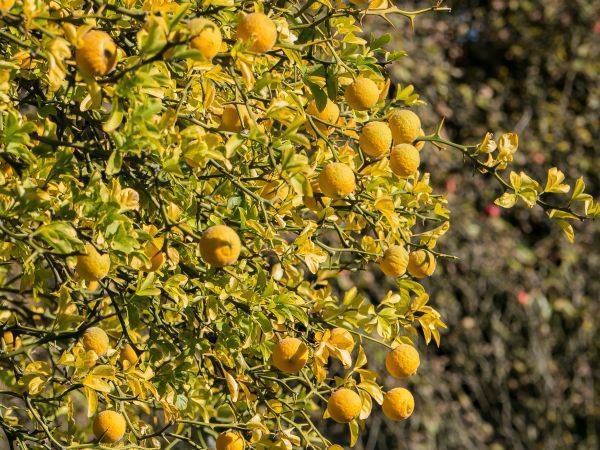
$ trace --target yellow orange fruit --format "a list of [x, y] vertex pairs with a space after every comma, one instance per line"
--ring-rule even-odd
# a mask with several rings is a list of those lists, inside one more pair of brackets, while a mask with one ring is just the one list
[[360, 77], [346, 87], [344, 96], [349, 107], [357, 111], [364, 111], [369, 109], [377, 103], [379, 98], [379, 89], [376, 83], [370, 79], [362, 77]]
[[408, 177], [412, 175], [417, 171], [420, 164], [420, 157], [419, 152], [412, 144], [399, 144], [394, 146], [390, 154], [389, 160], [390, 162], [390, 167], [393, 173], [400, 177]]
[[210, 60], [217, 55], [220, 50], [222, 43], [222, 35], [218, 26], [210, 20], [203, 18], [197, 18], [190, 21], [189, 26], [193, 37], [190, 43], [191, 47], [197, 50], [208, 60]]
[[15, 336], [12, 331], [8, 330], [3, 332], [3, 339], [6, 346], [6, 349], [10, 352], [20, 348], [22, 344], [21, 338], [19, 336]]
[[363, 152], [369, 156], [375, 158], [380, 158], [384, 156], [389, 152], [392, 142], [392, 134], [388, 125], [383, 122], [370, 122], [363, 127], [359, 139], [359, 145]]
[[116, 65], [117, 59], [117, 46], [109, 35], [103, 31], [91, 30], [82, 37], [77, 47], [75, 56], [77, 68], [82, 75], [92, 77], [105, 75], [112, 71]]
[[274, 366], [281, 371], [288, 373], [297, 373], [305, 366], [309, 355], [308, 348], [301, 340], [291, 337], [283, 339], [277, 343], [272, 352], [272, 361]]
[[416, 278], [424, 278], [433, 274], [436, 268], [436, 260], [434, 255], [430, 252], [426, 250], [417, 250], [410, 253], [409, 262], [407, 269], [410, 275]]
[[319, 175], [318, 180], [319, 187], [323, 194], [331, 198], [337, 198], [344, 197], [352, 193], [355, 189], [355, 178], [354, 173], [348, 165], [341, 163], [328, 163], [323, 169]]
[[233, 229], [225, 225], [217, 225], [208, 228], [203, 233], [200, 240], [200, 249], [201, 255], [205, 262], [213, 266], [222, 267], [233, 264], [237, 261], [241, 251], [241, 242], [239, 237]]
[[387, 371], [394, 377], [398, 379], [403, 379], [415, 374], [420, 364], [420, 359], [418, 351], [411, 345], [402, 343], [388, 353], [385, 362]]
[[106, 254], [101, 255], [92, 244], [86, 244], [84, 247], [85, 254], [77, 256], [76, 269], [81, 279], [88, 281], [99, 281], [105, 277], [106, 277], [110, 269], [110, 256]]
[[245, 105], [228, 104], [224, 106], [221, 121], [220, 129], [224, 131], [235, 132], [240, 132], [248, 127], [250, 121], [250, 117], [247, 109]]
[[4, 12], [8, 12], [14, 5], [15, 4], [15, 0], [0, 0], [0, 11]]
[[138, 357], [135, 351], [132, 346], [128, 343], [126, 343], [121, 349], [120, 354], [120, 358], [122, 363], [125, 363], [125, 361], [129, 363], [129, 365], [133, 365], [137, 362], [138, 358]]
[[106, 410], [99, 413], [96, 417], [93, 423], [93, 432], [97, 439], [104, 443], [114, 443], [120, 440], [124, 436], [126, 429], [126, 422], [124, 416], [116, 411]]
[[216, 441], [216, 446], [217, 450], [244, 450], [245, 446], [245, 442], [242, 436], [236, 432], [229, 431], [219, 434]]
[[109, 347], [109, 340], [108, 336], [104, 330], [98, 327], [90, 327], [84, 331], [82, 338], [82, 343], [85, 350], [92, 350], [99, 356], [104, 355], [108, 351]]
[[164, 245], [164, 237], [160, 236], [155, 236], [147, 243], [144, 249], [144, 253], [150, 260], [150, 265], [144, 269], [149, 272], [154, 272], [160, 269], [163, 265], [165, 261], [165, 254], [161, 251]]
[[327, 410], [331, 418], [338, 423], [348, 423], [358, 417], [361, 411], [362, 403], [360, 396], [355, 392], [347, 388], [340, 388], [331, 395], [328, 401]]
[[409, 260], [409, 253], [403, 246], [397, 245], [392, 245], [385, 251], [383, 256], [379, 263], [379, 268], [383, 271], [385, 275], [392, 277], [398, 277], [404, 274], [406, 271]]
[[[311, 99], [306, 109], [306, 114], [307, 114], [321, 120], [313, 120], [316, 128], [324, 134], [328, 135], [334, 130], [326, 124], [335, 125], [339, 119], [340, 111], [338, 106], [329, 99], [327, 99], [327, 102], [323, 110], [319, 111], [315, 101]], [[310, 131], [314, 133], [315, 132], [309, 122], [308, 126]]]
[[253, 42], [250, 47], [250, 50], [256, 53], [263, 53], [272, 49], [275, 45], [277, 41], [277, 31], [275, 23], [269, 17], [262, 13], [257, 12], [244, 16], [237, 26], [237, 38], [244, 42], [252, 40]]
[[334, 445], [329, 446], [327, 450], [344, 450], [343, 447], [337, 444], [332, 444]]
[[418, 116], [412, 111], [404, 109], [397, 109], [390, 114], [388, 118], [388, 123], [392, 133], [394, 142], [396, 144], [401, 144], [403, 143], [412, 144], [415, 139], [421, 134], [421, 122]]
[[385, 394], [383, 401], [382, 408], [385, 415], [390, 419], [396, 421], [404, 420], [410, 416], [414, 410], [414, 398], [410, 392], [404, 388], [394, 388]]

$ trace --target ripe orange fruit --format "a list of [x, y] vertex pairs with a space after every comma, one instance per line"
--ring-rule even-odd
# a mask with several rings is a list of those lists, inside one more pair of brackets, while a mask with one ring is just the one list
[[379, 268], [383, 271], [385, 275], [392, 277], [398, 277], [404, 274], [406, 271], [409, 260], [409, 253], [403, 246], [397, 245], [392, 245], [385, 251], [383, 256], [379, 263]]
[[369, 109], [377, 103], [379, 99], [379, 89], [376, 83], [370, 79], [362, 77], [359, 77], [352, 83], [346, 87], [344, 96], [349, 107], [357, 111], [364, 111]]
[[197, 18], [190, 21], [189, 26], [193, 37], [190, 43], [191, 47], [201, 52], [204, 58], [210, 60], [217, 55], [220, 50], [222, 43], [222, 35], [218, 26], [208, 19], [202, 18]]
[[416, 278], [424, 278], [433, 274], [436, 268], [436, 260], [434, 255], [430, 252], [426, 250], [417, 250], [410, 253], [409, 262], [407, 269], [410, 275]]
[[364, 153], [374, 158], [380, 158], [384, 156], [389, 152], [392, 142], [392, 134], [388, 125], [383, 122], [370, 122], [363, 127], [359, 139], [359, 145]]
[[415, 374], [420, 364], [420, 359], [419, 354], [415, 348], [411, 345], [402, 343], [388, 353], [385, 363], [388, 371], [392, 376], [398, 379], [406, 378]]
[[109, 35], [103, 31], [93, 30], [86, 33], [82, 38], [76, 50], [76, 64], [79, 71], [83, 76], [93, 77], [106, 75], [116, 67], [117, 57], [117, 46]]
[[110, 256], [106, 254], [101, 255], [92, 244], [85, 244], [84, 248], [85, 254], [77, 256], [76, 269], [81, 279], [88, 281], [99, 281], [107, 275], [110, 269]]
[[393, 173], [400, 177], [408, 177], [414, 174], [418, 169], [420, 162], [419, 152], [412, 144], [397, 144], [392, 150], [390, 154], [390, 167]]
[[217, 438], [216, 442], [216, 446], [217, 450], [244, 450], [245, 446], [245, 442], [243, 438], [239, 433], [231, 431], [227, 431], [220, 434]]
[[412, 144], [415, 139], [421, 134], [421, 122], [418, 116], [412, 111], [404, 109], [399, 109], [394, 111], [389, 115], [388, 120], [389, 126], [391, 130], [395, 144]]
[[347, 388], [340, 388], [331, 395], [328, 401], [327, 410], [331, 418], [338, 423], [348, 423], [358, 417], [361, 411], [362, 403], [360, 396], [355, 392]]
[[[339, 107], [329, 99], [327, 99], [327, 103], [322, 111], [319, 111], [315, 101], [311, 99], [306, 109], [306, 114], [307, 114], [321, 120], [313, 120], [315, 127], [325, 135], [329, 135], [333, 130], [332, 128], [327, 126], [327, 124], [336, 124], [339, 118], [340, 112]], [[315, 134], [311, 124], [308, 124], [309, 131]]]
[[99, 413], [96, 417], [93, 423], [93, 432], [97, 439], [104, 443], [114, 443], [120, 440], [126, 432], [126, 422], [123, 415], [115, 411], [106, 410]]
[[240, 132], [248, 127], [250, 120], [248, 110], [245, 105], [228, 104], [224, 106], [221, 121], [220, 129], [224, 131], [235, 132]]
[[309, 355], [308, 348], [301, 340], [292, 337], [288, 337], [277, 343], [272, 352], [272, 360], [275, 367], [280, 370], [287, 373], [298, 373], [306, 364]]
[[85, 350], [93, 350], [98, 356], [102, 356], [108, 351], [109, 347], [109, 339], [105, 331], [98, 327], [90, 327], [84, 331], [82, 338], [82, 343]]
[[126, 343], [121, 349], [120, 354], [120, 358], [122, 363], [126, 361], [130, 364], [128, 365], [133, 365], [137, 362], [138, 358], [138, 357], [135, 351], [132, 346], [128, 343]]
[[262, 13], [257, 12], [244, 16], [237, 26], [237, 38], [243, 42], [253, 40], [250, 50], [256, 53], [265, 53], [273, 48], [277, 41], [277, 31], [275, 23], [269, 17]]
[[414, 398], [410, 392], [404, 388], [396, 388], [389, 391], [384, 397], [382, 408], [385, 415], [390, 419], [396, 421], [404, 420], [410, 416], [414, 409]]
[[355, 177], [353, 171], [348, 165], [341, 163], [329, 163], [324, 168], [319, 175], [318, 180], [319, 187], [325, 196], [332, 198], [337, 198], [344, 197], [352, 193], [355, 188]]
[[14, 6], [15, 2], [15, 0], [0, 0], [0, 11], [4, 12], [8, 12]]
[[202, 258], [209, 264], [216, 267], [222, 267], [233, 264], [237, 261], [241, 251], [241, 242], [239, 237], [233, 229], [225, 225], [216, 225], [205, 230], [200, 239], [200, 250]]

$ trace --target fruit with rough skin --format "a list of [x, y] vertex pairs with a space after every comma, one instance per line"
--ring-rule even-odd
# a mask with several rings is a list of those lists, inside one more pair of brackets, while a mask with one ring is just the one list
[[133, 365], [137, 362], [138, 358], [138, 357], [135, 351], [132, 346], [128, 343], [126, 343], [121, 349], [120, 354], [120, 358], [122, 363], [128, 362], [130, 364], [128, 365]]
[[222, 433], [217, 437], [216, 444], [216, 450], [244, 450], [245, 446], [245, 442], [243, 438], [238, 432], [227, 431]]
[[272, 352], [272, 360], [275, 367], [283, 372], [290, 373], [298, 373], [306, 364], [309, 355], [308, 348], [301, 340], [292, 337], [288, 337], [277, 343]]
[[220, 129], [224, 131], [235, 132], [240, 132], [248, 127], [250, 120], [248, 110], [245, 105], [228, 104], [224, 106], [221, 121]]
[[205, 59], [210, 60], [219, 53], [222, 43], [222, 35], [218, 26], [210, 20], [203, 18], [197, 18], [190, 21], [189, 26], [193, 37], [190, 43], [191, 47], [199, 51]]
[[[306, 114], [307, 114], [320, 120], [313, 119], [314, 125], [322, 134], [329, 135], [334, 130], [326, 124], [335, 125], [339, 119], [340, 111], [338, 106], [327, 98], [327, 102], [323, 110], [319, 111], [316, 102], [313, 100], [310, 101], [306, 109]], [[308, 122], [308, 128], [312, 135], [316, 134], [312, 125]]]
[[276, 26], [273, 20], [264, 14], [256, 12], [244, 16], [237, 26], [237, 38], [243, 42], [254, 40], [249, 49], [253, 52], [258, 53], [264, 53], [272, 49], [275, 45], [277, 41], [277, 31]]
[[4, 12], [8, 12], [14, 6], [15, 2], [15, 0], [0, 0], [0, 11]]
[[205, 262], [216, 267], [222, 267], [233, 264], [237, 261], [241, 251], [241, 242], [239, 237], [233, 229], [225, 225], [215, 225], [205, 230], [202, 234], [200, 241], [200, 249], [201, 255]]
[[91, 327], [86, 329], [82, 337], [82, 342], [84, 349], [88, 351], [91, 350], [95, 352], [98, 356], [102, 356], [108, 351], [109, 347], [109, 340], [108, 336], [104, 330], [98, 327]]
[[397, 109], [390, 114], [388, 118], [388, 123], [392, 133], [393, 139], [395, 144], [412, 144], [415, 139], [421, 134], [421, 122], [418, 116], [412, 111], [404, 109]]
[[392, 245], [385, 251], [383, 256], [379, 263], [379, 267], [384, 273], [386, 275], [390, 277], [398, 277], [403, 275], [406, 271], [409, 260], [409, 253], [402, 245]]
[[76, 269], [80, 278], [86, 281], [99, 281], [106, 277], [110, 270], [110, 258], [109, 254], [100, 254], [93, 245], [87, 243], [84, 247], [84, 254], [77, 256]]
[[398, 379], [403, 379], [415, 374], [420, 364], [420, 359], [419, 354], [415, 348], [411, 345], [402, 343], [388, 353], [385, 362], [387, 371], [394, 377]]
[[363, 127], [359, 139], [359, 143], [360, 147], [364, 153], [373, 158], [380, 158], [384, 156], [389, 152], [392, 142], [392, 134], [388, 125], [383, 122], [370, 122]]
[[104, 76], [115, 68], [117, 60], [117, 46], [109, 35], [103, 31], [91, 30], [82, 37], [77, 47], [75, 56], [77, 68], [82, 75], [89, 77]]
[[433, 274], [436, 268], [436, 260], [434, 255], [430, 252], [426, 250], [417, 250], [410, 253], [409, 258], [409, 262], [407, 270], [411, 276], [421, 279]]
[[339, 198], [344, 197], [352, 193], [355, 188], [355, 178], [354, 173], [350, 167], [343, 163], [330, 163], [325, 166], [319, 175], [318, 180], [319, 187], [325, 196], [332, 198]]
[[414, 409], [414, 397], [407, 389], [399, 387], [401, 388], [394, 388], [385, 394], [382, 406], [383, 411], [386, 416], [387, 417], [392, 420], [397, 421], [403, 420], [409, 417], [412, 413]]
[[126, 422], [123, 415], [115, 411], [106, 410], [99, 413], [96, 417], [93, 423], [93, 432], [97, 439], [104, 443], [114, 443], [120, 440], [124, 436], [126, 429]]
[[376, 83], [370, 79], [362, 77], [360, 77], [346, 87], [344, 95], [347, 103], [350, 108], [357, 111], [364, 111], [369, 109], [378, 103], [379, 97], [379, 89]]
[[361, 411], [362, 403], [360, 396], [355, 392], [347, 388], [340, 388], [331, 395], [328, 401], [327, 408], [329, 415], [335, 422], [342, 423], [348, 423], [358, 417]]
[[419, 152], [412, 144], [399, 144], [394, 146], [390, 154], [389, 161], [390, 159], [390, 168], [394, 174], [400, 177], [408, 177], [412, 175], [417, 171], [420, 164], [420, 157]]

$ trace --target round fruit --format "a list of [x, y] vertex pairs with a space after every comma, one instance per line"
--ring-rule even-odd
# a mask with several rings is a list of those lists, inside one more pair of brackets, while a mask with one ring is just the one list
[[110, 269], [110, 256], [106, 254], [101, 255], [92, 244], [87, 244], [84, 246], [85, 254], [77, 256], [76, 269], [80, 277], [81, 278], [86, 281], [98, 281], [106, 277]]
[[154, 237], [145, 245], [144, 251], [145, 255], [150, 259], [150, 265], [145, 268], [148, 272], [154, 272], [160, 269], [163, 265], [165, 261], [165, 254], [161, 251], [164, 245], [164, 237]]
[[327, 448], [329, 449], [326, 450], [344, 450], [343, 447], [337, 444], [334, 444]]
[[82, 38], [76, 50], [76, 60], [77, 68], [83, 76], [88, 76], [92, 77], [99, 76], [104, 76], [114, 69], [117, 59], [117, 46], [109, 35], [102, 31], [93, 30], [86, 33]]
[[401, 344], [387, 354], [385, 363], [387, 371], [394, 377], [398, 379], [403, 379], [415, 374], [420, 364], [420, 359], [419, 354], [415, 348], [408, 344]]
[[[323, 110], [319, 111], [315, 101], [311, 99], [306, 109], [306, 114], [313, 116], [319, 120], [313, 120], [316, 128], [324, 134], [328, 135], [333, 131], [332, 128], [327, 126], [326, 124], [336, 124], [339, 118], [340, 112], [339, 107], [327, 98], [327, 102]], [[309, 122], [309, 130], [314, 133], [314, 131]]]
[[330, 163], [320, 172], [318, 179], [319, 186], [321, 190], [327, 197], [334, 198], [344, 197], [352, 193], [355, 188], [355, 177], [353, 171], [348, 165], [341, 163]]
[[374, 158], [379, 158], [384, 156], [389, 152], [392, 142], [392, 134], [388, 125], [383, 122], [370, 122], [363, 127], [359, 140], [360, 147], [365, 154]]
[[338, 327], [331, 330], [330, 332], [329, 343], [334, 346], [342, 350], [352, 351], [354, 344], [354, 340], [350, 332], [343, 328]]
[[418, 169], [420, 162], [420, 157], [419, 152], [412, 144], [399, 144], [394, 146], [390, 154], [390, 166], [394, 174], [400, 177], [408, 177], [414, 174]]
[[404, 388], [394, 388], [387, 393], [384, 397], [382, 408], [385, 415], [390, 419], [396, 421], [404, 420], [410, 416], [414, 409], [414, 399], [410, 391]]
[[421, 134], [421, 123], [419, 118], [413, 111], [401, 109], [393, 111], [388, 118], [389, 126], [391, 130], [395, 144], [401, 144], [403, 143], [412, 144], [415, 139]]
[[361, 111], [367, 110], [374, 106], [378, 102], [379, 96], [379, 89], [374, 81], [367, 78], [359, 77], [345, 89], [345, 98], [348, 106], [354, 110]]
[[409, 260], [409, 254], [403, 246], [397, 245], [392, 245], [385, 251], [383, 256], [379, 263], [379, 268], [383, 271], [385, 275], [392, 277], [398, 277], [404, 274], [406, 271]]
[[109, 339], [107, 335], [104, 330], [98, 327], [90, 327], [83, 332], [82, 343], [85, 350], [93, 350], [98, 356], [102, 356], [108, 351], [109, 347]]
[[341, 388], [332, 394], [328, 401], [327, 410], [331, 418], [338, 423], [348, 423], [358, 417], [361, 411], [362, 403], [360, 396], [355, 392], [347, 388]]
[[416, 278], [424, 278], [433, 274], [436, 268], [436, 263], [435, 256], [430, 252], [426, 250], [418, 250], [410, 253], [408, 266], [407, 269], [410, 275]]
[[288, 337], [277, 343], [273, 350], [272, 357], [273, 365], [280, 370], [287, 373], [298, 373], [305, 365], [308, 359], [308, 348], [301, 340], [292, 337]]
[[243, 105], [228, 104], [224, 106], [221, 118], [221, 124], [220, 129], [224, 131], [235, 132], [239, 132], [248, 127], [250, 117], [247, 108]]
[[122, 348], [120, 352], [120, 358], [123, 364], [126, 360], [130, 365], [134, 365], [137, 361], [138, 357], [135, 351], [132, 346], [128, 343], [126, 343]]
[[106, 410], [99, 413], [96, 417], [93, 423], [93, 432], [97, 439], [104, 443], [114, 443], [120, 440], [126, 432], [126, 422], [123, 415], [115, 411]]
[[262, 13], [253, 13], [243, 17], [237, 27], [237, 38], [242, 41], [246, 41], [253, 40], [250, 50], [256, 53], [263, 53], [272, 49], [276, 43], [277, 39], [277, 31], [274, 21]]
[[15, 2], [15, 0], [0, 0], [0, 11], [7, 12], [14, 6]]
[[239, 237], [235, 231], [226, 225], [216, 225], [205, 230], [200, 239], [200, 250], [202, 258], [210, 265], [218, 267], [222, 267], [233, 264], [237, 261], [241, 250], [241, 242]]
[[242, 436], [236, 432], [228, 431], [220, 434], [217, 438], [216, 442], [216, 446], [217, 450], [243, 450], [245, 447], [245, 442]]
[[222, 35], [220, 30], [217, 25], [207, 19], [201, 18], [190, 20], [189, 26], [193, 37], [191, 41], [191, 47], [199, 51], [208, 60], [210, 60], [217, 55], [220, 50], [222, 43]]

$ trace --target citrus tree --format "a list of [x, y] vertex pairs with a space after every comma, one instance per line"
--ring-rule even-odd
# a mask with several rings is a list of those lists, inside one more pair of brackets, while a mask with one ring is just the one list
[[[411, 86], [391, 86], [386, 70], [406, 54], [386, 48], [391, 36], [365, 36], [360, 25], [366, 16], [385, 21], [398, 14], [413, 25], [419, 15], [448, 9], [440, 4], [418, 11], [404, 11], [386, 1], [233, 2], [229, 0], [0, 1], [0, 259], [0, 321], [2, 329], [0, 426], [11, 449], [131, 448], [304, 449], [341, 449], [320, 431], [322, 418], [349, 425], [349, 445], [353, 445], [373, 408], [381, 408], [389, 420], [405, 420], [414, 412], [414, 398], [402, 382], [420, 367], [419, 344], [440, 343], [440, 329], [446, 327], [421, 284], [447, 256], [437, 245], [451, 223], [445, 195], [432, 189], [426, 163], [428, 151], [449, 151], [504, 189], [499, 206], [539, 206], [573, 239], [572, 222], [600, 216], [600, 206], [585, 192], [582, 178], [571, 189], [561, 171], [552, 167], [544, 181], [506, 170], [519, 146], [516, 134], [486, 135], [477, 144], [454, 143], [443, 136], [443, 118], [436, 130], [423, 130], [418, 113], [422, 101]], [[332, 283], [342, 271], [378, 270], [396, 279], [396, 289], [374, 302], [355, 288], [340, 293]], [[376, 343], [388, 352], [383, 361], [366, 356], [364, 341]], [[381, 385], [382, 367], [398, 382], [387, 391]]]

